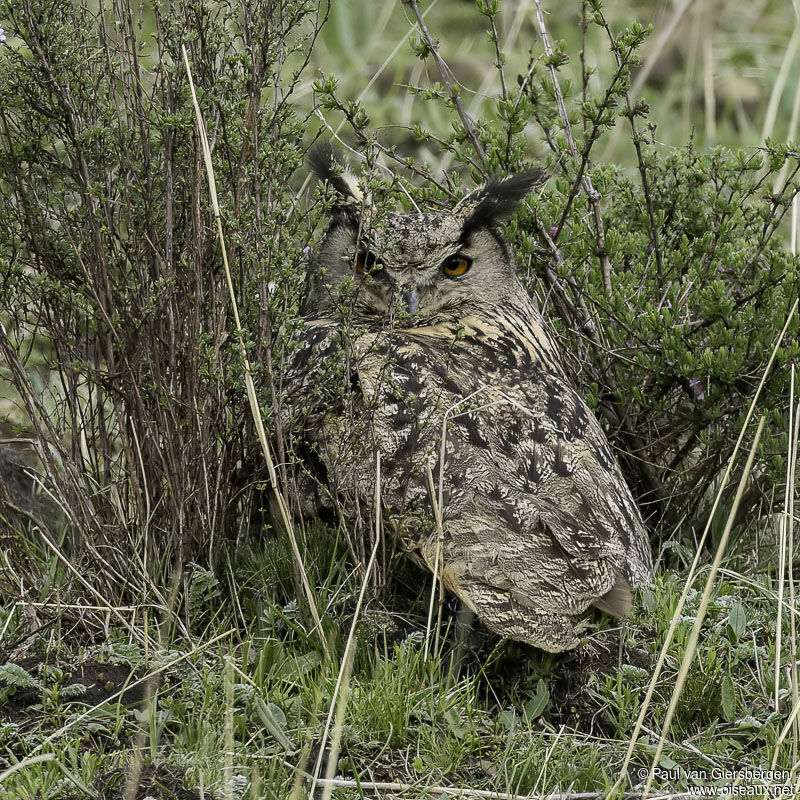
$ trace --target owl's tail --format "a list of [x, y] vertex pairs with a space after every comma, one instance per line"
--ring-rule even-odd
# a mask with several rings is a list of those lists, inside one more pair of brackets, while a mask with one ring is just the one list
[[617, 617], [625, 617], [631, 612], [632, 606], [632, 591], [629, 581], [622, 575], [617, 573], [616, 578], [616, 582], [612, 588], [592, 603], [597, 608], [604, 612]]

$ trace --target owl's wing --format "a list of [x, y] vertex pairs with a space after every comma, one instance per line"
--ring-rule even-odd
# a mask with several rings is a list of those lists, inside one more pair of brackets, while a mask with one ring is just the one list
[[533, 381], [521, 383], [505, 392], [492, 388], [496, 406], [454, 419], [448, 442], [452, 463], [464, 463], [462, 474], [452, 476], [456, 483], [471, 489], [453, 493], [454, 505], [459, 508], [449, 556], [454, 583], [468, 584], [477, 581], [508, 593], [520, 605], [563, 613], [578, 613], [593, 605], [620, 616], [629, 611], [631, 589], [648, 583], [652, 569], [648, 537], [637, 508], [597, 419], [560, 373], [542, 372]]

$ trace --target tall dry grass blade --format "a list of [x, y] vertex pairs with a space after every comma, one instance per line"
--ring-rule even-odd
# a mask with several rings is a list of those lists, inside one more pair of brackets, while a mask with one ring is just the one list
[[[788, 476], [788, 501], [785, 518], [788, 536], [788, 578], [790, 589], [790, 645], [791, 667], [792, 701], [793, 708], [800, 708], [800, 688], [798, 684], [797, 619], [797, 608], [794, 573], [794, 503], [798, 445], [800, 434], [800, 403], [795, 408], [793, 433], [790, 437], [789, 446], [789, 460], [791, 465]], [[798, 751], [800, 735], [800, 720], [796, 717], [793, 726], [793, 744], [792, 757], [793, 771], [798, 768]], [[791, 379], [792, 390], [791, 397], [794, 404], [795, 368], [793, 364]]]
[[27, 758], [12, 765], [0, 773], [0, 787], [6, 779], [16, 772], [38, 763], [53, 761], [56, 759], [55, 753], [50, 752]]
[[[376, 452], [375, 513], [375, 534], [373, 547], [364, 576], [345, 647], [330, 706], [319, 747], [319, 752], [316, 762], [309, 796], [314, 798], [314, 791], [319, 780], [319, 774], [335, 709], [337, 714], [337, 719], [327, 771], [335, 770], [338, 759], [338, 748], [341, 740], [343, 716], [346, 705], [351, 665], [348, 667], [348, 660], [352, 658], [356, 628], [372, 570], [374, 566], [380, 541], [381, 518], [381, 453]], [[344, 685], [345, 686], [341, 708], [338, 701]]]
[[710, 569], [681, 664], [662, 728], [660, 736], [651, 764], [650, 770], [641, 799], [645, 800], [650, 790], [669, 730], [687, 675], [695, 654], [702, 624], [705, 618], [711, 595], [722, 558], [725, 552], [727, 544], [750, 473], [766, 419], [763, 415], [759, 423], [732, 506]]
[[685, 0], [675, 9], [667, 24], [661, 29], [652, 46], [644, 57], [644, 63], [637, 75], [630, 92], [632, 101], [637, 99], [655, 65], [672, 40], [678, 26], [692, 6], [696, 0]]
[[[253, 420], [266, 463], [272, 489], [286, 531], [290, 541], [293, 557], [302, 585], [313, 621], [326, 655], [330, 657], [328, 646], [302, 557], [299, 550], [288, 506], [281, 490], [270, 447], [260, 412], [259, 405], [248, 357], [242, 342], [241, 349], [247, 395]], [[196, 94], [186, 48], [182, 44], [182, 53], [194, 107], [203, 154], [213, 212], [215, 219], [229, 294], [237, 333], [243, 336], [244, 332], [241, 322], [229, 264], [216, 188], [215, 178], [209, 141]]]
[[[349, 688], [354, 658], [354, 648], [345, 653], [341, 669], [343, 676], [342, 685], [336, 705], [336, 712], [331, 740], [331, 745], [326, 767], [325, 776], [326, 781], [332, 780], [336, 774], [341, 747], [341, 741], [343, 733], [345, 712], [349, 696]], [[330, 800], [333, 789], [333, 784], [327, 783], [323, 787], [321, 800]]]
[[[695, 106], [694, 89], [696, 78], [698, 60], [701, 53], [705, 57], [705, 39], [710, 33], [703, 24], [703, 8], [695, 6], [692, 10], [690, 16], [691, 21], [690, 25], [691, 31], [689, 39], [687, 58], [682, 78], [683, 93], [681, 130], [687, 138], [691, 135], [693, 110]], [[705, 59], [703, 59], [703, 66], [705, 75]]]
[[444, 536], [441, 509], [436, 497], [433, 475], [429, 465], [427, 465], [427, 475], [429, 491], [434, 510], [434, 515], [437, 528], [437, 546], [433, 574], [432, 586], [427, 619], [425, 637], [425, 645], [422, 659], [427, 660], [428, 657], [434, 605], [438, 587], [440, 595], [444, 592], [440, 576], [441, 554]]
[[[782, 729], [776, 741], [770, 768], [771, 771], [775, 771], [782, 744], [785, 740], [797, 721], [800, 714], [800, 704], [796, 704], [793, 708]], [[792, 768], [792, 773], [797, 770], [799, 764], [793, 763]]]
[[540, 784], [546, 783], [547, 771], [548, 764], [553, 753], [563, 734], [565, 729], [565, 725], [560, 725], [557, 734], [549, 746], [543, 759], [543, 763], [538, 776], [530, 793], [532, 795], [536, 795], [539, 789]]
[[[439, 603], [434, 638], [433, 653], [438, 655], [442, 613], [444, 602], [444, 588], [441, 562], [444, 538], [443, 525], [444, 479], [446, 468], [446, 439], [448, 422], [453, 418], [467, 412], [454, 413], [461, 406], [485, 391], [487, 387], [483, 386], [457, 401], [446, 410], [443, 416], [439, 455], [439, 470], [438, 491], [434, 492], [432, 471], [428, 465], [428, 474], [429, 488], [437, 529], [437, 549], [435, 558], [433, 583], [425, 639], [424, 658], [427, 659], [429, 650], [429, 638], [432, 625], [432, 611], [436, 593], [437, 579], [439, 587]], [[477, 406], [476, 410], [489, 406]], [[494, 402], [487, 405], [495, 405]]]
[[703, 26], [703, 76], [705, 131], [708, 142], [713, 142], [716, 138], [716, 102], [714, 86], [714, 64], [712, 31], [706, 26]]
[[779, 700], [783, 615], [783, 607], [785, 588], [788, 530], [788, 513], [789, 499], [791, 492], [791, 445], [793, 428], [792, 419], [794, 400], [794, 368], [791, 375], [788, 435], [790, 448], [786, 466], [786, 479], [783, 515], [780, 520], [779, 525], [778, 569], [778, 601], [776, 615], [774, 685], [774, 710], [779, 711]]
[[233, 769], [234, 747], [233, 719], [234, 713], [234, 678], [232, 666], [232, 660], [230, 656], [226, 656], [225, 661], [224, 688], [225, 694], [224, 729], [224, 755], [223, 778], [223, 794], [224, 800], [233, 800], [234, 796]]
[[[125, 785], [123, 791], [123, 800], [136, 800], [141, 786], [141, 777], [145, 764], [145, 757], [148, 750], [146, 743], [150, 730], [147, 719], [155, 715], [160, 672], [154, 671], [148, 677], [144, 685], [144, 695], [140, 707], [142, 712], [132, 749], [133, 755], [127, 767]], [[158, 652], [165, 653], [165, 630], [171, 618], [178, 618], [175, 611], [181, 580], [182, 570], [174, 568], [170, 582], [168, 599], [163, 608], [163, 616], [160, 623], [154, 625], [157, 638]], [[145, 647], [145, 666], [149, 670], [149, 650]], [[147, 618], [145, 614], [144, 621], [147, 627]]]
[[[789, 432], [789, 460], [791, 465], [787, 479], [787, 490], [788, 502], [785, 517], [785, 525], [788, 535], [788, 555], [791, 610], [790, 614], [791, 626], [791, 670], [793, 710], [800, 708], [800, 693], [798, 667], [796, 617], [797, 613], [793, 567], [794, 561], [794, 508], [795, 484], [798, 449], [798, 439], [800, 435], [800, 402], [796, 407], [794, 417], [794, 433], [792, 442], [792, 409], [794, 405], [796, 369], [793, 363], [791, 377]], [[794, 194], [792, 205], [790, 249], [794, 256], [797, 251], [798, 194]], [[792, 775], [798, 769], [798, 740], [800, 736], [800, 726], [796, 715], [793, 729]], [[790, 136], [796, 130], [800, 108], [800, 83], [796, 90], [790, 129]], [[800, 24], [800, 0], [793, 0], [796, 17]], [[784, 168], [788, 168], [788, 164], [784, 164]]]
[[144, 636], [144, 665], [147, 670], [150, 664], [149, 632], [149, 609], [145, 607], [142, 612]]
[[251, 767], [250, 790], [250, 795], [251, 800], [261, 800], [262, 797], [266, 797], [266, 793], [262, 793], [261, 778], [261, 774], [257, 764], [254, 762]]
[[755, 410], [756, 405], [784, 337], [797, 311], [800, 300], [796, 300], [792, 306], [782, 330], [776, 339], [769, 359], [750, 405], [718, 490], [686, 579], [673, 615], [636, 721], [617, 779], [607, 793], [605, 798], [611, 798], [628, 778], [628, 768], [659, 678], [681, 617], [684, 606], [692, 585], [702, 551], [724, 491], [726, 487], [747, 428]]

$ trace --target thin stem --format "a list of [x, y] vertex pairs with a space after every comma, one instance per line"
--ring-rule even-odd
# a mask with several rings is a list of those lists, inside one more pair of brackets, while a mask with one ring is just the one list
[[[426, 44], [437, 63], [452, 101], [475, 151], [480, 157], [481, 161], [485, 163], [486, 159], [485, 152], [477, 136], [474, 122], [462, 105], [458, 85], [452, 72], [440, 54], [437, 43], [433, 38], [423, 18], [416, 0], [405, 0], [406, 4], [412, 9], [417, 20], [421, 33]], [[481, 169], [482, 174], [486, 175], [485, 169]]]
[[[563, 93], [559, 84], [556, 66], [553, 57], [553, 49], [545, 23], [540, 0], [535, 0], [537, 21], [544, 49], [548, 58], [548, 65], [553, 83], [554, 93], [557, 105], [570, 152], [577, 163], [579, 157], [578, 151], [572, 133]], [[612, 270], [610, 261], [606, 252], [606, 243], [600, 203], [601, 195], [594, 187], [589, 175], [584, 175], [581, 180], [581, 185], [591, 205], [595, 222], [597, 248], [596, 254], [601, 264], [604, 285], [608, 296], [612, 294], [611, 274]]]
[[[289, 537], [294, 561], [311, 614], [326, 656], [330, 657], [328, 645], [297, 542], [288, 505], [280, 489], [279, 480], [261, 415], [250, 363], [242, 341], [241, 353], [244, 366], [244, 375], [247, 395], [253, 419], [266, 463], [273, 492], [286, 530]], [[220, 211], [217, 195], [211, 152], [202, 115], [196, 95], [186, 47], [182, 45], [182, 53], [193, 101], [208, 181], [210, 197], [215, 218], [217, 230], [236, 329], [241, 338], [244, 333], [239, 312], [227, 255]]]

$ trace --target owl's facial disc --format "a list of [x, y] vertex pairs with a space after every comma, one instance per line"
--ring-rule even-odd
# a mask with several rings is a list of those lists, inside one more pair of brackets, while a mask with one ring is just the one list
[[395, 252], [385, 255], [365, 249], [358, 250], [352, 258], [357, 295], [356, 310], [367, 316], [397, 320], [409, 315], [415, 318], [413, 325], [428, 321], [431, 315], [444, 309], [455, 312], [468, 299], [473, 298], [473, 291], [464, 283], [473, 267], [473, 259], [466, 251], [468, 246], [451, 243], [434, 260], [421, 262], [400, 260]]
[[422, 275], [408, 274], [408, 270], [387, 266], [385, 262], [371, 251], [362, 250], [357, 253], [355, 260], [355, 274], [362, 279], [358, 290], [365, 292], [367, 301], [374, 307], [376, 300], [380, 300], [379, 307], [388, 312], [401, 309], [412, 315], [418, 312], [425, 289]]
[[[465, 233], [463, 218], [449, 213], [429, 212], [418, 214], [391, 214], [379, 224], [360, 225], [348, 219], [339, 220], [329, 231], [318, 261], [325, 271], [312, 291], [311, 306], [316, 302], [322, 307], [332, 299], [343, 310], [366, 322], [397, 327], [415, 327], [456, 320], [493, 308], [499, 308], [523, 290], [516, 281], [514, 264], [500, 237], [489, 228], [472, 228]], [[346, 291], [336, 299], [335, 290], [341, 287]]]

